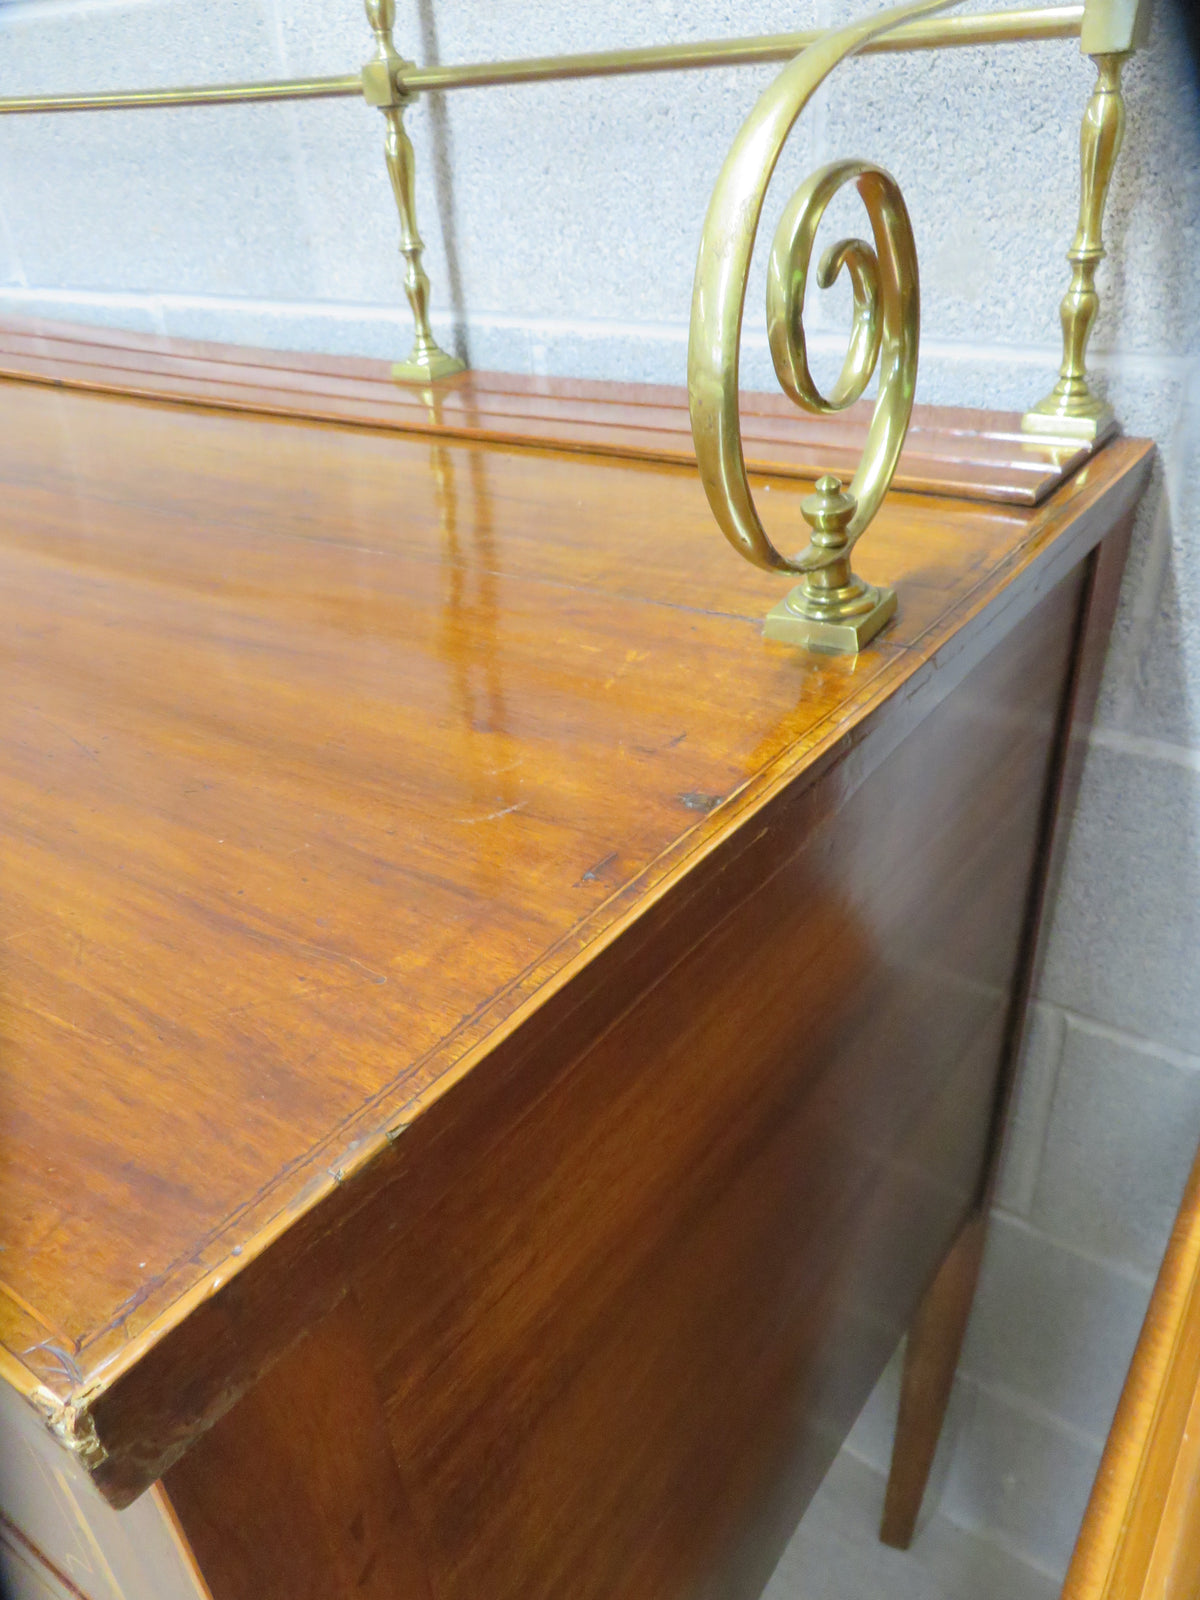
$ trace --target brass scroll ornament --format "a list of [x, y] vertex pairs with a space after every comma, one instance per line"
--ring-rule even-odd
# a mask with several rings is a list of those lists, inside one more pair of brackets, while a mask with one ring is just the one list
[[[812, 531], [809, 546], [792, 558], [781, 554], [765, 531], [751, 495], [741, 441], [738, 392], [741, 327], [751, 257], [766, 190], [784, 143], [812, 93], [840, 61], [906, 19], [943, 8], [954, 0], [917, 0], [829, 34], [795, 58], [763, 94], [737, 136], [716, 184], [705, 219], [693, 291], [688, 370], [692, 430], [702, 482], [718, 524], [735, 549], [755, 565], [804, 578], [766, 618], [767, 637], [830, 652], [857, 652], [895, 614], [895, 594], [867, 584], [851, 572], [849, 554], [878, 509], [893, 476], [909, 423], [915, 386], [919, 330], [918, 267], [909, 217], [898, 186], [885, 170], [861, 160], [841, 160], [819, 170], [792, 196], [776, 231], [768, 267], [767, 324], [774, 369], [784, 391], [803, 409], [822, 416], [842, 411], [861, 397], [878, 366], [880, 384], [864, 453], [847, 491], [831, 476], [823, 477], [800, 508]], [[824, 252], [816, 281], [827, 288], [844, 268], [849, 275], [854, 301], [852, 334], [842, 370], [829, 398], [820, 393], [808, 369], [803, 319], [806, 281], [817, 228], [833, 195], [854, 180], [872, 226], [873, 245], [862, 239], [843, 240]]]

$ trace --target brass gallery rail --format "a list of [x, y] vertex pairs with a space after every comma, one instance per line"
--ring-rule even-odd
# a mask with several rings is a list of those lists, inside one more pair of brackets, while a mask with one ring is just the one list
[[[422, 68], [405, 62], [395, 75], [398, 88], [406, 94], [457, 89], [788, 61], [821, 37], [821, 29], [799, 32], [623, 50]], [[201, 106], [215, 104], [351, 97], [364, 93], [359, 72], [347, 75], [139, 90], [0, 97], [0, 114], [15, 114]], [[911, 23], [864, 46], [864, 54], [1079, 37], [1085, 10], [1083, 3]]]
[[[688, 362], [692, 429], [701, 478], [718, 524], [737, 552], [759, 565], [803, 580], [769, 615], [767, 632], [788, 642], [826, 650], [856, 651], [891, 617], [896, 597], [865, 584], [852, 573], [849, 556], [891, 483], [911, 412], [920, 332], [916, 251], [905, 202], [892, 176], [868, 160], [837, 161], [815, 173], [789, 201], [774, 238], [768, 272], [768, 334], [775, 370], [784, 391], [801, 407], [820, 416], [842, 411], [861, 397], [878, 368], [879, 390], [864, 456], [848, 488], [826, 475], [802, 509], [812, 534], [808, 548], [793, 556], [778, 551], [757, 515], [741, 449], [738, 388], [741, 323], [754, 239], [770, 179], [784, 143], [811, 96], [834, 68], [851, 55], [1078, 37], [1099, 75], [1082, 123], [1080, 220], [1069, 252], [1072, 278], [1060, 309], [1064, 353], [1057, 385], [1023, 420], [1025, 430], [1053, 439], [1096, 445], [1117, 426], [1113, 413], [1089, 385], [1084, 356], [1099, 302], [1095, 288], [1104, 206], [1125, 123], [1119, 71], [1148, 24], [1146, 0], [1087, 0], [1081, 4], [937, 18], [957, 0], [911, 0], [836, 29], [478, 64], [420, 67], [400, 56], [394, 44], [395, 0], [364, 0], [376, 50], [359, 74], [259, 82], [0, 98], [0, 114], [58, 113], [362, 96], [386, 118], [385, 154], [399, 217], [405, 288], [414, 320], [414, 349], [392, 369], [395, 380], [428, 386], [463, 369], [433, 338], [415, 201], [415, 157], [402, 114], [420, 92], [776, 62], [788, 63], [752, 109], [729, 154], [709, 204], [697, 263]], [[844, 239], [821, 256], [814, 276], [823, 288], [845, 269], [854, 292], [854, 326], [842, 374], [829, 397], [819, 392], [807, 367], [802, 320], [811, 254], [822, 217], [836, 189], [853, 181], [871, 221], [872, 241]]]

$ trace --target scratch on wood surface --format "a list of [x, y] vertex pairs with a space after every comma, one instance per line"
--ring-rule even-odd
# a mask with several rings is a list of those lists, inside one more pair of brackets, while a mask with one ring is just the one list
[[610, 865], [617, 860], [617, 851], [612, 851], [585, 872], [574, 886], [579, 887], [585, 884], [597, 881]]
[[526, 805], [527, 801], [520, 801], [512, 805], [479, 817], [460, 817], [454, 819], [456, 823], [464, 825], [473, 825], [497, 819], [523, 809]]
[[26, 1348], [21, 1354], [20, 1359], [27, 1366], [41, 1365], [30, 1360], [40, 1353], [75, 1387], [83, 1382], [83, 1376], [71, 1353], [55, 1340], [45, 1340]]

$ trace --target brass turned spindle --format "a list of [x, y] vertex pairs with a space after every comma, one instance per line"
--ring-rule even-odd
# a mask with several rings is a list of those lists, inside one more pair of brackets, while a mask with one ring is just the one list
[[417, 227], [415, 196], [415, 161], [413, 147], [402, 122], [404, 109], [413, 97], [398, 87], [398, 74], [414, 66], [399, 55], [393, 43], [395, 0], [365, 0], [366, 15], [375, 36], [376, 54], [361, 70], [364, 99], [382, 110], [387, 123], [385, 146], [389, 174], [400, 220], [400, 252], [405, 261], [405, 289], [414, 320], [414, 345], [407, 360], [393, 364], [391, 375], [399, 381], [428, 383], [463, 370], [464, 363], [441, 349], [434, 338], [429, 321], [429, 280], [422, 266], [423, 243]]
[[1116, 418], [1107, 403], [1093, 392], [1087, 375], [1086, 350], [1100, 302], [1095, 285], [1097, 267], [1105, 254], [1102, 241], [1103, 216], [1112, 174], [1123, 137], [1125, 113], [1119, 81], [1124, 53], [1094, 55], [1099, 77], [1086, 109], [1081, 132], [1081, 202], [1076, 232], [1067, 256], [1072, 268], [1069, 287], [1059, 307], [1063, 338], [1063, 357], [1059, 378], [1052, 392], [1022, 419], [1025, 431], [1098, 441], [1116, 428]]

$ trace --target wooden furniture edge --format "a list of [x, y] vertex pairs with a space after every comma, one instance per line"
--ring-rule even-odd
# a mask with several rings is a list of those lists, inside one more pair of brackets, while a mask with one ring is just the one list
[[[940, 625], [922, 653], [910, 647], [874, 674], [809, 745], [784, 751], [748, 785], [601, 907], [596, 917], [638, 892], [638, 908], [620, 910], [511, 1013], [448, 1066], [422, 1098], [386, 1105], [386, 1093], [362, 1108], [357, 1121], [365, 1128], [353, 1162], [331, 1173], [316, 1150], [310, 1157], [313, 1179], [294, 1204], [274, 1207], [234, 1258], [167, 1302], [152, 1320], [61, 1399], [61, 1437], [76, 1450], [111, 1503], [125, 1505], [143, 1491], [346, 1291], [336, 1257], [336, 1232], [387, 1176], [392, 1155], [405, 1147], [402, 1134], [469, 1075], [484, 1057], [498, 1057], [536, 1011], [543, 1029], [579, 1004], [576, 985], [586, 965], [594, 983], [603, 959], [616, 959], [659, 918], [677, 914], [683, 879], [718, 877], [739, 843], [716, 837], [717, 824], [763, 812], [793, 784], [798, 760], [806, 763], [806, 790], [835, 763], [842, 763], [844, 793], [853, 793], [911, 727], [923, 720], [990, 649], [1097, 546], [1106, 528], [1131, 512], [1150, 466], [1151, 445], [1123, 440], [1110, 448], [1126, 469], [1115, 483], [1108, 473], [1093, 487], [1084, 473], [1069, 487], [1070, 506], [1047, 508], [1031, 537], [1011, 561], [991, 572]], [[882, 735], [875, 712], [904, 679], [905, 716], [893, 718]], [[164, 1396], [176, 1391], [188, 1369], [189, 1414], [168, 1426]], [[1060, 519], [1073, 523], [1072, 539], [1055, 544]], [[991, 614], [965, 639], [965, 624], [990, 609]], [[324, 1272], [308, 1270], [317, 1255], [328, 1265]]]
[[[685, 389], [670, 386], [530, 378], [523, 375], [471, 371], [452, 377], [434, 389], [395, 385], [387, 362], [363, 357], [326, 357], [224, 345], [64, 323], [0, 318], [0, 378], [140, 400], [489, 443], [518, 448], [544, 448], [678, 465], [694, 463]], [[950, 408], [917, 406], [892, 487], [1001, 504], [1038, 505], [1105, 443], [1049, 441], [1022, 433], [1019, 414], [963, 408], [950, 427]], [[865, 442], [870, 402], [861, 402], [836, 420], [809, 418], [776, 394], [747, 394], [742, 405], [747, 468], [755, 474], [811, 479], [826, 470], [850, 470]], [[256, 384], [246, 374], [262, 373]]]
[[1087, 734], [1099, 691], [1105, 656], [1131, 539], [1134, 515], [1132, 506], [1091, 555], [1055, 749], [1012, 1002], [1002, 1049], [990, 1145], [991, 1154], [976, 1212], [969, 1218], [927, 1290], [909, 1334], [901, 1383], [901, 1398], [879, 1532], [881, 1543], [907, 1550], [912, 1543], [966, 1335], [986, 1243], [987, 1225], [997, 1186], [1031, 999], [1046, 938], [1045, 913], [1063, 869], [1071, 815], [1081, 779]]
[[1194, 1600], [1200, 1578], [1200, 1152], [1193, 1165], [1108, 1438], [1063, 1589], [1064, 1600]]

